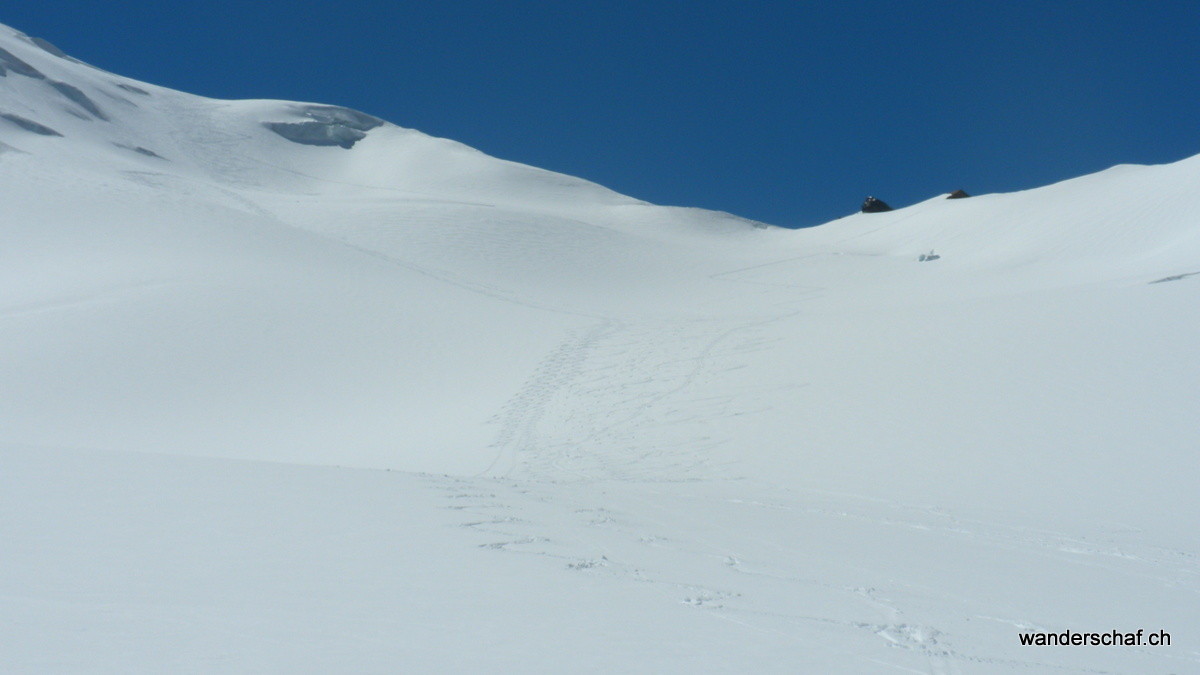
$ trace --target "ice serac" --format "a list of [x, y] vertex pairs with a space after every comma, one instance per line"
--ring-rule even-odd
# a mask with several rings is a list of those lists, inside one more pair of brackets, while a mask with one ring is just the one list
[[281, 136], [293, 142], [307, 145], [334, 146], [349, 149], [358, 141], [365, 137], [368, 131], [384, 124], [383, 120], [371, 116], [351, 109], [331, 106], [311, 106], [293, 106], [295, 112], [310, 120], [298, 122], [264, 122], [265, 126]]

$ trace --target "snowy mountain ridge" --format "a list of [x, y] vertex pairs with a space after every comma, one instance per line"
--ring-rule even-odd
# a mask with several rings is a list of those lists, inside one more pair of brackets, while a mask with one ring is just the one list
[[[277, 191], [310, 192], [314, 181], [398, 192], [416, 198], [485, 201], [490, 204], [518, 204], [551, 209], [586, 205], [640, 207], [650, 206], [583, 180], [489, 157], [462, 144], [404, 129], [365, 114], [336, 106], [279, 101], [219, 101], [190, 95], [100, 71], [5, 26], [0, 66], [6, 70], [3, 118], [10, 126], [6, 136], [18, 144], [37, 144], [38, 152], [89, 152], [113, 162], [140, 163], [161, 172]], [[748, 222], [723, 214], [710, 214], [710, 221]], [[347, 149], [357, 145], [355, 153], [330, 153], [330, 148]], [[462, 183], [469, 182], [472, 190], [463, 194]], [[67, 143], [49, 140], [66, 136]]]

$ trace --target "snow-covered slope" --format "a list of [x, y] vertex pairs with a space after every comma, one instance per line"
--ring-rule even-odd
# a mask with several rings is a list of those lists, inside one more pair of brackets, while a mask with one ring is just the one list
[[[925, 202], [885, 214], [858, 214], [806, 231], [788, 231], [705, 210], [654, 206], [575, 178], [520, 165], [336, 106], [270, 101], [214, 101], [105, 73], [0, 26], [0, 616], [16, 638], [0, 644], [0, 669], [15, 671], [505, 670], [870, 672], [1185, 671], [1200, 668], [1197, 549], [1200, 405], [1200, 156], [1157, 167], [1124, 166], [1027, 192]], [[1018, 630], [1116, 630], [1169, 630], [1172, 647], [1034, 649], [1018, 645]]]
[[[60, 445], [168, 451], [435, 470], [480, 470], [493, 431], [483, 426], [573, 323], [561, 314], [531, 311], [572, 288], [544, 288], [548, 283], [583, 287], [618, 283], [608, 273], [669, 259], [666, 248], [643, 243], [703, 232], [753, 230], [752, 224], [725, 214], [655, 207], [576, 179], [489, 157], [459, 144], [381, 123], [350, 148], [297, 144], [273, 132], [266, 123], [296, 123], [340, 109], [272, 101], [213, 101], [117, 77], [54, 55], [6, 29], [3, 111], [26, 122], [0, 121], [0, 141], [5, 144], [4, 310], [23, 326], [7, 344], [16, 365], [3, 385], [23, 393], [3, 414], [10, 439]], [[25, 128], [32, 123], [61, 134], [47, 136]], [[532, 286], [538, 292], [517, 298], [516, 290]]]

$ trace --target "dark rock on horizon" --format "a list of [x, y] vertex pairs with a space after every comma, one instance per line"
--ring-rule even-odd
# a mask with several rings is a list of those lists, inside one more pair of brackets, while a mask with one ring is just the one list
[[868, 196], [863, 203], [861, 207], [861, 212], [866, 213], [872, 213], [885, 212], [893, 210], [888, 204], [883, 201], [872, 196]]

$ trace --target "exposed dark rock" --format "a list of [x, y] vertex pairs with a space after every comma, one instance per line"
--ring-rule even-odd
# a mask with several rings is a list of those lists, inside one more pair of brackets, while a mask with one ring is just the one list
[[968, 198], [971, 196], [962, 189], [958, 189], [948, 195], [946, 199], [957, 199]]
[[347, 149], [366, 136], [366, 132], [383, 124], [383, 120], [350, 109], [332, 106], [302, 106], [302, 113], [312, 120], [303, 122], [265, 122], [265, 126], [286, 139], [301, 144], [320, 146], [336, 146]]
[[45, 79], [45, 76], [35, 68], [1, 47], [0, 49], [0, 77], [6, 77], [9, 70], [17, 74], [36, 79]]
[[11, 113], [0, 113], [0, 118], [4, 119], [27, 131], [44, 136], [57, 136], [61, 138], [62, 134], [46, 126]]
[[89, 97], [76, 87], [62, 82], [50, 81], [49, 84], [61, 94], [70, 100], [83, 108], [88, 112], [99, 119], [107, 121], [107, 117], [101, 110]]
[[109, 89], [99, 89], [98, 92], [109, 100], [117, 102], [123, 105], [135, 108], [140, 107], [135, 102], [126, 97], [108, 90]]
[[1190, 273], [1186, 273], [1169, 276], [1148, 283], [1155, 284], [1182, 280], [1194, 276], [1200, 275], [1200, 272], [1192, 272]]
[[159, 159], [166, 159], [153, 151], [139, 146], [134, 146], [117, 143], [113, 143], [118, 147], [136, 152], [143, 155]]
[[124, 90], [146, 96], [150, 96], [149, 92], [138, 87], [122, 83], [118, 83], [117, 86]]
[[55, 56], [66, 59], [71, 59], [68, 55], [46, 40], [36, 37], [31, 37], [29, 42], [31, 42], [45, 51]]
[[866, 213], [872, 213], [885, 212], [893, 210], [888, 204], [872, 196], [868, 196], [864, 201], [861, 207], [861, 212]]

